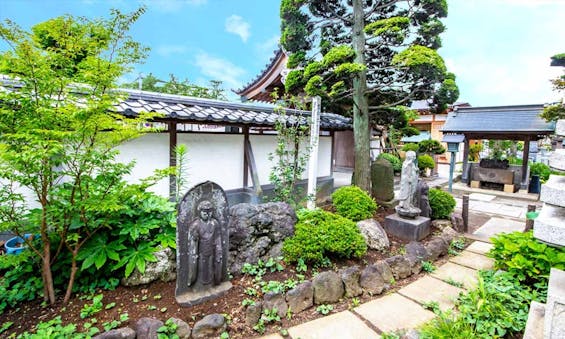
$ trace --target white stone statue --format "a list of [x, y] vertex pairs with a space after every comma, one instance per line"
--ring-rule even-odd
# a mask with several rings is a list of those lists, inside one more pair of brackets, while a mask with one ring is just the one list
[[399, 216], [410, 218], [414, 218], [420, 215], [421, 211], [415, 204], [416, 193], [418, 186], [418, 168], [416, 164], [416, 153], [413, 151], [408, 151], [402, 166], [400, 188], [400, 192], [398, 198], [399, 204], [395, 209]]

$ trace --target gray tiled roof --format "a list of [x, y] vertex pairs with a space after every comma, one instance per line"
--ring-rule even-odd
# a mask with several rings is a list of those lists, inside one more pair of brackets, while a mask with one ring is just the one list
[[460, 108], [453, 112], [449, 113], [447, 120], [441, 130], [444, 133], [478, 132], [487, 133], [528, 133], [549, 134], [554, 131], [555, 127], [553, 123], [549, 123], [542, 119], [539, 115], [543, 109], [543, 105], [522, 105], [518, 106], [478, 107]]
[[284, 52], [280, 47], [276, 50], [275, 50], [273, 55], [270, 59], [267, 65], [261, 70], [257, 76], [241, 88], [232, 90], [233, 92], [237, 94], [241, 94], [242, 93], [248, 89], [256, 83], [272, 68], [277, 60]]
[[[142, 112], [149, 112], [162, 113], [167, 118], [173, 118], [180, 121], [209, 123], [210, 124], [237, 124], [255, 126], [274, 126], [278, 115], [274, 107], [245, 104], [167, 94], [124, 89], [129, 96], [126, 100], [117, 105], [117, 112], [127, 115], [136, 114]], [[320, 128], [326, 130], [341, 130], [352, 129], [351, 119], [333, 113], [321, 113]], [[298, 118], [303, 123], [307, 123], [307, 119], [311, 113], [307, 111], [287, 109], [286, 113], [290, 122], [296, 122]]]

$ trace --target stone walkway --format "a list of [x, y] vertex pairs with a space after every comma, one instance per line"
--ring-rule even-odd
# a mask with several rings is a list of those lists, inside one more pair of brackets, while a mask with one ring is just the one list
[[[475, 241], [459, 255], [451, 257], [448, 262], [439, 267], [433, 272], [415, 281], [395, 292], [363, 304], [350, 310], [332, 314], [288, 329], [291, 338], [311, 339], [334, 338], [350, 339], [380, 338], [380, 334], [399, 330], [416, 328], [434, 318], [435, 314], [423, 306], [430, 302], [437, 302], [441, 310], [453, 309], [455, 301], [459, 294], [476, 286], [478, 270], [492, 268], [493, 260], [484, 255], [493, 246], [488, 243]], [[284, 338], [278, 334], [272, 334], [261, 338], [278, 339]], [[454, 286], [454, 282], [463, 284], [462, 288]]]

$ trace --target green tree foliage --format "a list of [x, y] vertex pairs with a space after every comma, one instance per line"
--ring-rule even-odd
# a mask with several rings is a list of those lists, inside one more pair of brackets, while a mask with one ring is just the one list
[[420, 171], [420, 172], [424, 172], [427, 169], [432, 169], [435, 167], [435, 163], [433, 159], [430, 155], [426, 154], [418, 156], [418, 167]]
[[288, 92], [304, 92], [310, 96], [319, 95], [326, 110], [353, 116], [355, 140], [355, 182], [364, 190], [369, 190], [369, 124], [377, 125], [384, 129], [393, 123], [398, 130], [406, 126], [406, 111], [395, 107], [417, 100], [433, 98], [433, 105], [440, 109], [456, 99], [458, 92], [453, 74], [447, 73], [444, 62], [436, 52], [441, 45], [440, 34], [446, 29], [440, 20], [447, 15], [447, 2], [442, 0], [373, 1], [283, 0], [281, 4], [281, 44], [290, 54], [291, 66], [295, 67], [287, 78], [285, 86]]
[[450, 193], [443, 191], [439, 189], [429, 189], [429, 198], [430, 206], [432, 211], [431, 215], [432, 219], [449, 219], [456, 205], [456, 201]]
[[446, 151], [439, 141], [430, 139], [428, 140], [423, 140], [418, 143], [419, 148], [418, 152], [420, 153], [433, 154], [442, 154]]
[[298, 214], [299, 220], [295, 227], [295, 233], [292, 237], [285, 239], [283, 246], [284, 257], [287, 262], [296, 262], [300, 259], [310, 263], [320, 265], [330, 257], [349, 258], [353, 257], [360, 258], [366, 253], [367, 247], [364, 239], [356, 225], [353, 221], [332, 213], [317, 209], [312, 211], [306, 210]]
[[377, 205], [371, 196], [369, 196], [366, 192], [355, 186], [345, 186], [337, 189], [332, 195], [332, 203], [336, 210], [337, 214], [356, 222], [362, 220], [372, 218], [373, 215], [377, 208]]
[[[28, 33], [9, 20], [0, 25], [0, 36], [11, 49], [0, 54], [0, 73], [8, 75], [13, 81], [4, 83], [5, 90], [0, 92], [0, 179], [4, 183], [0, 189], [0, 227], [4, 230], [14, 230], [17, 234], [30, 233], [39, 235], [40, 241], [25, 243], [41, 260], [44, 296], [51, 303], [55, 302], [52, 268], [63, 251], [68, 250], [71, 254], [70, 276], [65, 301], [69, 299], [78, 266], [78, 255], [82, 246], [101, 229], [107, 226], [102, 216], [118, 209], [121, 203], [115, 195], [120, 186], [120, 180], [129, 170], [129, 166], [116, 163], [114, 147], [121, 142], [140, 135], [139, 125], [150, 115], [141, 114], [137, 119], [127, 119], [113, 112], [113, 105], [122, 97], [114, 90], [118, 78], [146, 56], [147, 50], [127, 34], [129, 28], [145, 11], [141, 8], [127, 15], [113, 10], [109, 19], [91, 20], [67, 16], [59, 17], [34, 26]], [[24, 194], [25, 190], [29, 191], [39, 207], [30, 213]]]
[[400, 173], [400, 172], [402, 168], [402, 162], [400, 158], [392, 154], [388, 153], [383, 153], [379, 154], [378, 158], [382, 158], [390, 162], [392, 166], [395, 173]]
[[[180, 80], [176, 78], [173, 74], [169, 74], [169, 79], [165, 81], [158, 78], [151, 73], [141, 79], [141, 90], [163, 93], [187, 96], [213, 99], [222, 100], [226, 100], [224, 90], [221, 88], [222, 82], [215, 80], [210, 81], [210, 87], [205, 87], [196, 85], [189, 82], [188, 79]], [[135, 81], [130, 83], [124, 83], [119, 86], [126, 88], [139, 89], [139, 82]]]
[[[552, 121], [560, 119], [565, 119], [565, 104], [562, 100], [562, 102], [550, 105], [544, 108], [544, 110], [540, 116], [548, 121]], [[555, 91], [561, 92], [565, 91], [565, 74], [557, 78], [552, 80], [552, 82]], [[565, 53], [561, 53], [551, 57], [551, 66], [556, 66], [565, 67]]]

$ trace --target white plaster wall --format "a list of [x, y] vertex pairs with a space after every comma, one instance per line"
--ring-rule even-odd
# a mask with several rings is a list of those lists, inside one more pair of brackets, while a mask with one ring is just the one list
[[[259, 174], [259, 180], [261, 185], [270, 183], [269, 176], [271, 169], [275, 160], [269, 160], [269, 154], [275, 151], [277, 141], [275, 135], [250, 135], [250, 140], [252, 147], [255, 160]], [[317, 177], [330, 176], [331, 174], [331, 144], [332, 140], [330, 136], [320, 136], [319, 140], [318, 163]], [[307, 167], [303, 174], [303, 178], [306, 179], [308, 171]], [[249, 175], [249, 183], [251, 186], [251, 178]]]
[[243, 187], [243, 143], [244, 139], [243, 135], [225, 134], [187, 133], [189, 134], [178, 134], [177, 141], [178, 144], [186, 144], [188, 160], [187, 164], [188, 170], [187, 182], [189, 187], [208, 180], [215, 182], [221, 186], [224, 190], [239, 188]]
[[[140, 179], [148, 177], [152, 175], [156, 169], [166, 169], [169, 165], [169, 138], [168, 133], [149, 133], [137, 138], [126, 142], [117, 147], [120, 153], [117, 157], [117, 160], [124, 163], [135, 161], [135, 165], [132, 170], [130, 175], [125, 178], [132, 183], [138, 183]], [[164, 197], [169, 197], [169, 181], [167, 177], [149, 189]]]

